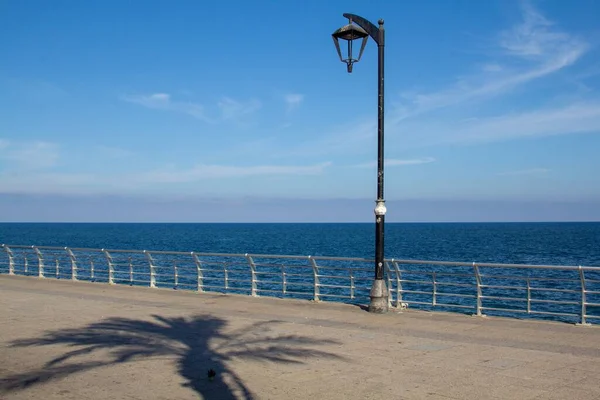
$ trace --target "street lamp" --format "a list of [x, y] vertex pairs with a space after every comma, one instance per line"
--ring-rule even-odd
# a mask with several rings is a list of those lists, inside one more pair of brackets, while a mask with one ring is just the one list
[[[378, 150], [377, 173], [377, 194], [376, 205], [374, 210], [376, 223], [375, 248], [375, 278], [371, 287], [370, 296], [369, 312], [384, 313], [388, 311], [388, 302], [389, 294], [384, 278], [384, 228], [386, 209], [384, 197], [384, 43], [385, 39], [384, 22], [381, 18], [378, 22], [379, 28], [367, 20], [357, 15], [346, 13], [342, 15], [349, 20], [348, 24], [335, 31], [332, 35], [335, 46], [341, 61], [346, 63], [348, 73], [352, 73], [353, 65], [360, 60], [369, 36], [377, 43], [378, 47]], [[354, 40], [362, 40], [358, 56], [353, 59], [353, 44]], [[347, 57], [343, 58], [339, 40], [341, 39], [347, 41]]]

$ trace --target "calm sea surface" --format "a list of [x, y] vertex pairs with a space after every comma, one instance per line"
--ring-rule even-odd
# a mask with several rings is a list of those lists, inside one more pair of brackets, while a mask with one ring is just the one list
[[[0, 223], [0, 243], [11, 244], [81, 247], [119, 249], [135, 249], [238, 253], [340, 256], [349, 257], [374, 257], [374, 224], [363, 223], [289, 224], [172, 224], [164, 223], [131, 224], [61, 223]], [[390, 223], [386, 224], [385, 249], [386, 257], [412, 259], [544, 264], [600, 266], [600, 223], [583, 223]]]

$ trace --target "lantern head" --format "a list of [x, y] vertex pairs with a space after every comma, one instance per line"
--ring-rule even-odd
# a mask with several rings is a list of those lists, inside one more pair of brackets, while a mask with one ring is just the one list
[[[332, 35], [333, 40], [337, 51], [341, 61], [347, 64], [348, 73], [352, 73], [352, 67], [354, 63], [359, 61], [364, 51], [369, 35], [364, 29], [357, 25], [353, 24], [351, 18], [348, 24], [336, 30]], [[358, 55], [355, 59], [352, 52], [353, 48], [353, 41], [362, 39], [360, 50]], [[345, 58], [342, 54], [339, 42], [339, 38], [347, 42], [347, 54]]]

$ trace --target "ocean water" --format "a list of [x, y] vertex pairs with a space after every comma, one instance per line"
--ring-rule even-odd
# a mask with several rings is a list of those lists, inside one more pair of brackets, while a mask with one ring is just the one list
[[[161, 224], [1, 223], [0, 228], [0, 242], [9, 245], [25, 245], [134, 250], [174, 251], [208, 253], [261, 254], [374, 258], [374, 224], [361, 223], [327, 224]], [[387, 223], [385, 245], [386, 258], [421, 260], [555, 265], [600, 267], [600, 223], [425, 223], [421, 224]], [[484, 306], [487, 314], [520, 317], [527, 308], [525, 282], [529, 279], [533, 311], [565, 313], [564, 316], [538, 314], [533, 317], [573, 322], [579, 321], [581, 312], [580, 279], [578, 271], [481, 267]], [[472, 313], [475, 306], [475, 280], [472, 266], [456, 267], [429, 264], [421, 265], [402, 264], [403, 300], [411, 302], [410, 307]], [[271, 260], [264, 271], [268, 272], [257, 285], [262, 294], [309, 299], [313, 297], [312, 273], [306, 270], [307, 261]], [[335, 268], [320, 271], [321, 294], [332, 296], [325, 299], [366, 304], [373, 273], [370, 265], [354, 272], [354, 298], [349, 300], [348, 275], [350, 266], [343, 261], [328, 261], [318, 264]], [[195, 290], [198, 278], [191, 257], [155, 255], [158, 277], [157, 286]], [[221, 269], [203, 271], [204, 281], [218, 285], [204, 289], [229, 293], [249, 294], [250, 269], [243, 257], [229, 265], [229, 273]], [[131, 259], [131, 253], [112, 252], [115, 266], [115, 283], [149, 285], [148, 263], [143, 253]], [[79, 253], [78, 279], [108, 282], [108, 267], [102, 253], [89, 254], [84, 251]], [[70, 262], [64, 250], [46, 254], [46, 276], [70, 279]], [[13, 248], [17, 264], [14, 269], [18, 274], [37, 275], [37, 258], [31, 249]], [[600, 304], [600, 270], [585, 272], [588, 292], [587, 303]], [[432, 306], [432, 272], [437, 273], [438, 295], [436, 305]], [[287, 293], [283, 293], [285, 287], [277, 263], [288, 264]], [[7, 254], [0, 254], [0, 273], [8, 272]], [[600, 317], [600, 306], [588, 305], [587, 315]], [[174, 281], [174, 264], [180, 264], [179, 282]], [[53, 269], [53, 258], [61, 258], [61, 268]], [[290, 263], [299, 262], [306, 266], [295, 271]], [[392, 279], [390, 288], [394, 290], [399, 284]], [[500, 311], [493, 308], [506, 308], [517, 311]], [[135, 282], [134, 275], [144, 277]]]
[[[374, 224], [364, 223], [301, 223], [179, 224], [157, 223], [137, 224], [115, 223], [0, 223], [0, 243], [20, 245], [59, 246], [115, 249], [191, 251], [204, 252], [339, 256], [344, 257], [374, 257]], [[480, 262], [600, 266], [600, 222], [584, 223], [387, 223], [385, 229], [385, 258]]]

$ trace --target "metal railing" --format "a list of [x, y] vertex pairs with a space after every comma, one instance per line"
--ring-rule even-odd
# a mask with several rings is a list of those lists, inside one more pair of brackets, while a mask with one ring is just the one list
[[[233, 254], [163, 251], [146, 251], [11, 245], [1, 245], [0, 273], [133, 285], [215, 292], [306, 299], [317, 301], [328, 300], [367, 304], [373, 276], [373, 260], [361, 258], [251, 254]], [[513, 317], [524, 316], [585, 324], [600, 318], [600, 267], [505, 264], [386, 259], [386, 277], [389, 290], [390, 306], [401, 308], [412, 307], [422, 309], [456, 311], [481, 316], [487, 314]]]

